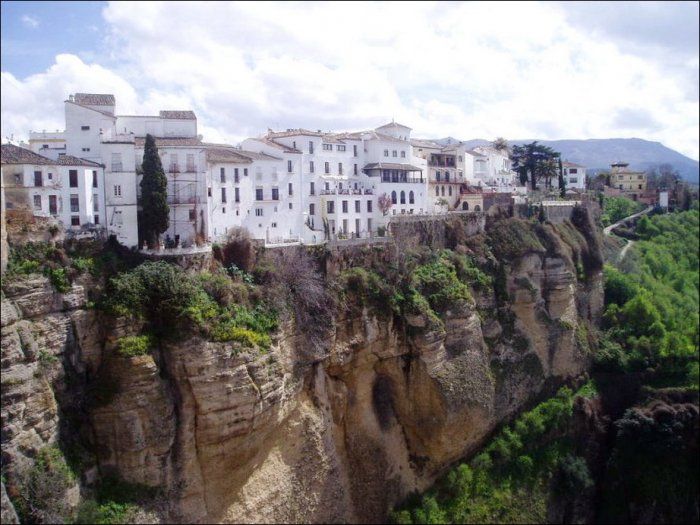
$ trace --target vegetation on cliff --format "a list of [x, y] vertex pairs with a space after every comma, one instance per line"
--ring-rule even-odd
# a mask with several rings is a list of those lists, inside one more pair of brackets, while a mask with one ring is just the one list
[[644, 205], [641, 203], [625, 197], [602, 197], [602, 209], [601, 222], [603, 226], [608, 226], [615, 223], [620, 220], [644, 209]]

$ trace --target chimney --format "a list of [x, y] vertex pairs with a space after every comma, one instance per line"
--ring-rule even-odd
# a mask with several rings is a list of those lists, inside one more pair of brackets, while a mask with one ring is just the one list
[[72, 94], [69, 95], [69, 100], [70, 102], [74, 102], [74, 95]]

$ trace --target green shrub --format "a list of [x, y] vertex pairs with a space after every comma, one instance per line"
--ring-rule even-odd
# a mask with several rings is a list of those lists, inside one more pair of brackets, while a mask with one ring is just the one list
[[120, 338], [117, 342], [117, 350], [118, 354], [124, 357], [133, 357], [147, 354], [154, 345], [154, 338], [149, 335], [143, 335], [139, 336], [129, 336]]
[[81, 273], [89, 273], [94, 275], [96, 272], [97, 266], [94, 258], [90, 257], [74, 257], [72, 260], [73, 267]]
[[127, 523], [132, 522], [139, 507], [136, 505], [128, 503], [118, 503], [111, 501], [101, 504], [94, 500], [84, 500], [79, 507], [75, 522], [77, 524], [90, 524], [107, 525]]
[[267, 334], [263, 334], [236, 325], [232, 322], [225, 322], [219, 324], [213, 328], [211, 334], [214, 341], [221, 342], [227, 342], [231, 341], [240, 343], [244, 346], [250, 348], [259, 348], [263, 350], [269, 349], [271, 342], [270, 338]]
[[425, 297], [433, 310], [441, 312], [451, 308], [463, 307], [472, 302], [471, 294], [467, 286], [458, 279], [454, 264], [445, 258], [441, 258], [436, 262], [420, 265], [414, 270], [411, 281], [412, 287]]

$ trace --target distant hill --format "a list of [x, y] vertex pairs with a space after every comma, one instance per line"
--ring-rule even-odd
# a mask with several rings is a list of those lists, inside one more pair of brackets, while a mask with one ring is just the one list
[[[694, 160], [666, 147], [660, 143], [634, 138], [628, 139], [598, 139], [576, 140], [539, 140], [537, 141], [562, 153], [563, 159], [586, 166], [590, 175], [601, 171], [610, 169], [610, 164], [618, 160], [628, 162], [632, 169], [646, 170], [664, 163], [669, 163], [679, 172], [682, 178], [697, 185], [699, 179], [700, 169], [698, 161]], [[464, 141], [470, 148], [491, 143], [483, 139], [473, 139]], [[445, 137], [434, 141], [444, 145], [461, 142], [453, 137]], [[522, 144], [531, 142], [535, 139], [509, 141], [510, 144]]]

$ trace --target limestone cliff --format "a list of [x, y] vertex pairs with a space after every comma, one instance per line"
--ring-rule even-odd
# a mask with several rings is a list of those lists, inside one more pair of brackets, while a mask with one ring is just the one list
[[[581, 224], [539, 225], [508, 219], [487, 226], [486, 232], [439, 241], [456, 250], [468, 251], [497, 273], [497, 287], [475, 292], [474, 307], [444, 312], [440, 329], [419, 315], [401, 318], [375, 307], [355, 304], [338, 311], [324, 346], [312, 350], [291, 323], [282, 326], [268, 353], [236, 352], [230, 344], [208, 342], [196, 336], [164, 344], [156, 355], [120, 358], [114, 350], [116, 338], [137, 329], [118, 320], [105, 320], [85, 307], [84, 289], [76, 285], [66, 296], [53, 292], [44, 278], [38, 278], [7, 287], [2, 309], [2, 403], [4, 463], [14, 465], [28, 460], [42, 445], [57, 441], [62, 422], [78, 426], [73, 430], [95, 454], [93, 461], [100, 474], [114, 473], [125, 480], [163, 488], [169, 503], [163, 519], [185, 522], [375, 522], [384, 519], [389, 508], [412, 491], [425, 489], [453, 462], [473, 452], [495, 428], [546, 392], [585, 373], [588, 360], [589, 328], [596, 323], [602, 307], [602, 280], [595, 234]], [[341, 251], [328, 254], [329, 273], [348, 265], [348, 254]], [[89, 483], [96, 473], [89, 469], [82, 482]], [[81, 395], [94, 400], [83, 404]]]

